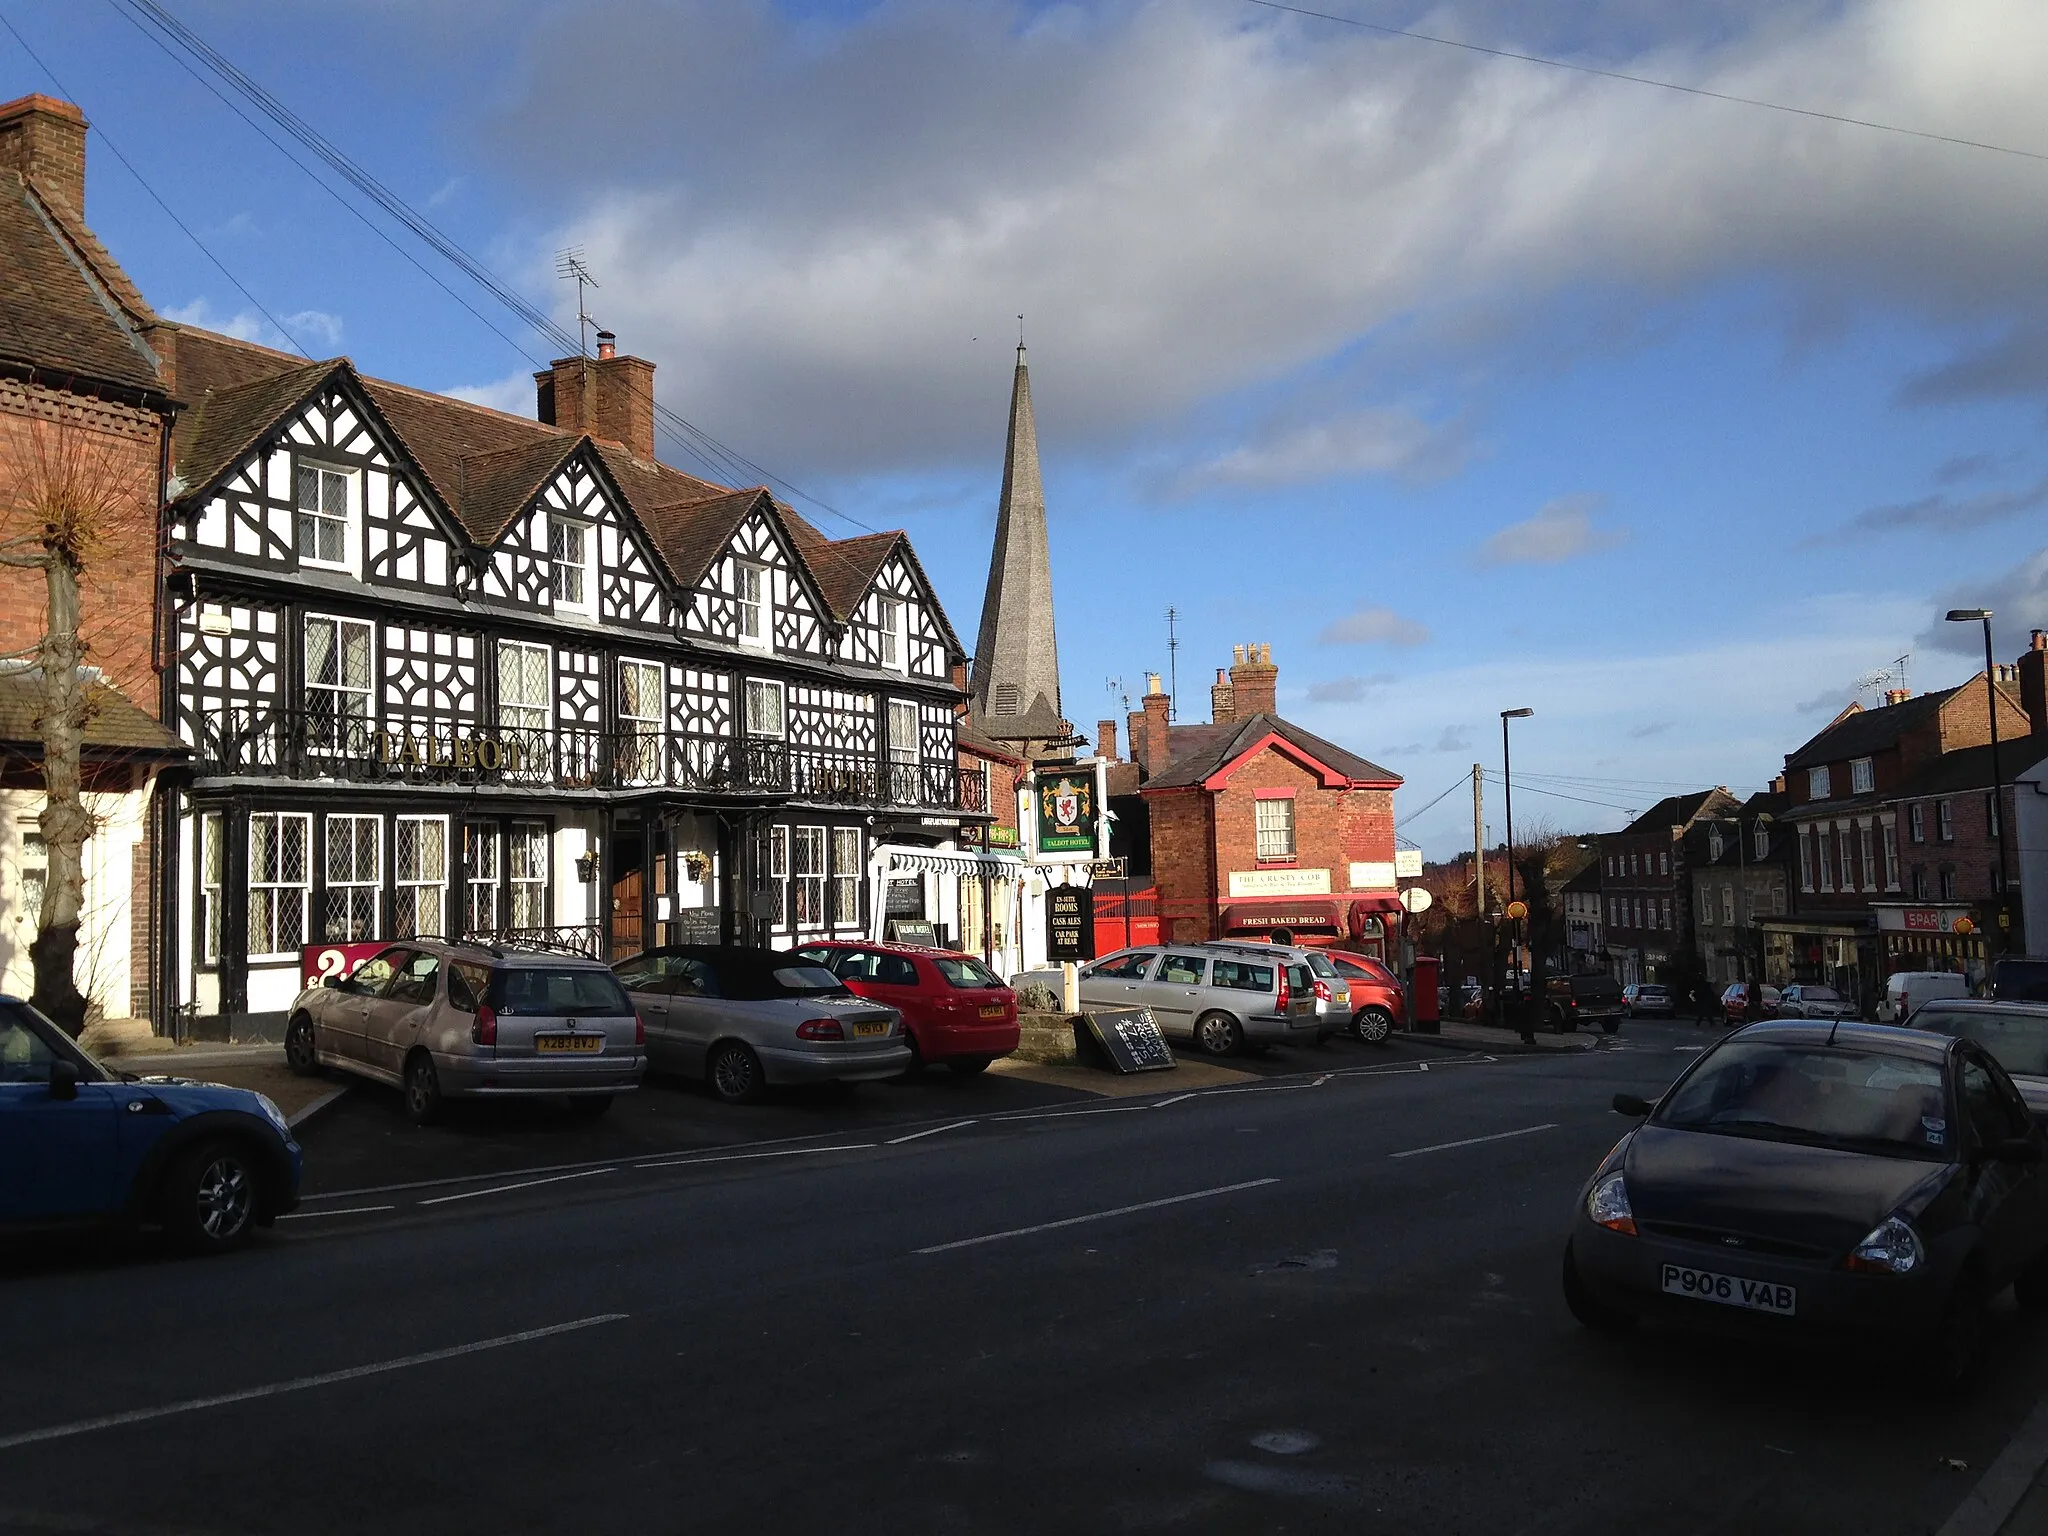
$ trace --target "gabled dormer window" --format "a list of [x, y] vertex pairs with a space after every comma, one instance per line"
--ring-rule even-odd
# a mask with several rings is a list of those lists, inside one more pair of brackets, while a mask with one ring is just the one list
[[589, 614], [595, 584], [590, 566], [594, 543], [589, 525], [567, 519], [551, 518], [549, 524], [550, 585], [553, 604], [559, 609]]
[[1874, 792], [1874, 769], [1872, 759], [1866, 757], [1853, 760], [1851, 764], [1852, 792], [1858, 794]]
[[355, 476], [348, 471], [302, 462], [295, 469], [295, 551], [302, 564], [348, 570], [353, 569], [357, 522]]
[[765, 649], [772, 644], [772, 604], [767, 567], [739, 560], [735, 565], [735, 592], [737, 611], [737, 636], [740, 644]]
[[907, 650], [903, 636], [904, 605], [891, 598], [878, 598], [877, 603], [877, 620], [879, 631], [878, 651], [880, 664], [887, 668], [900, 671], [905, 669]]
[[1831, 778], [1829, 766], [1824, 764], [1809, 769], [1809, 800], [1826, 800], [1831, 795]]

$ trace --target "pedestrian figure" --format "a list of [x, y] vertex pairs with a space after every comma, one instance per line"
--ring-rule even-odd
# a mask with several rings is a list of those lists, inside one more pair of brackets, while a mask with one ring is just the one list
[[1710, 982], [1703, 978], [1697, 982], [1694, 989], [1696, 1020], [1696, 1026], [1706, 1026], [1712, 1021], [1717, 1011], [1717, 997]]
[[1744, 1024], [1756, 1022], [1764, 1018], [1760, 984], [1745, 982], [1742, 1015]]

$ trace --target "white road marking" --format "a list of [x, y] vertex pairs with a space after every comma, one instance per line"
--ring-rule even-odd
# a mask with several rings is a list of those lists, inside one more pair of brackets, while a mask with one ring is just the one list
[[1672, 1050], [1676, 1053], [1695, 1053], [1703, 1051], [1705, 1047], [1698, 1045], [1681, 1045], [1672, 1047]]
[[1537, 1125], [1488, 1135], [1462, 1139], [1391, 1153], [1390, 1158], [1400, 1159], [1428, 1153], [1513, 1138], [1557, 1128], [1556, 1122]]
[[133, 1410], [0, 1437], [0, 1451], [198, 1411], [332, 1385], [559, 1335], [627, 1318], [629, 1314], [608, 1313], [380, 1362], [149, 1408]]
[[422, 1207], [464, 1200], [617, 1171], [612, 1167], [603, 1167], [576, 1173], [562, 1174], [547, 1178], [529, 1180], [437, 1197], [417, 1202]]
[[890, 1139], [887, 1144], [897, 1145], [956, 1129], [965, 1128], [978, 1122], [971, 1119], [949, 1124], [925, 1129], [896, 1138]]
[[294, 1130], [348, 1093], [351, 1085], [343, 1084], [316, 1098], [288, 1117], [288, 1126]]
[[857, 1143], [814, 1148], [798, 1148], [773, 1151], [720, 1154], [681, 1158], [667, 1161], [644, 1162], [634, 1166], [642, 1168], [660, 1168], [805, 1155], [813, 1155], [854, 1150], [872, 1149], [877, 1143]]
[[381, 1205], [314, 1211], [298, 1211], [284, 1214], [280, 1219], [300, 1219], [380, 1212], [395, 1210], [396, 1205]]
[[1156, 1109], [1179, 1103], [1195, 1097], [1195, 1093], [1191, 1092], [1152, 1102], [1151, 1107]]
[[1236, 1183], [1015, 1229], [928, 1246], [915, 1250], [917, 1255], [927, 1255], [1044, 1232], [1269, 1185], [1280, 1182], [1275, 1176]]

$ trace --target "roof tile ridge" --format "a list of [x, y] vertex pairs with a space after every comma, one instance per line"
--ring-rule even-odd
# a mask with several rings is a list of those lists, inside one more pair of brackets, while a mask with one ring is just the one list
[[205, 338], [208, 342], [247, 352], [255, 352], [285, 360], [293, 366], [301, 366], [307, 361], [303, 355], [218, 331], [210, 328], [159, 316], [155, 323], [165, 329], [184, 335], [193, 335]]
[[154, 325], [160, 318], [123, 267], [85, 221], [81, 211], [72, 209], [68, 200], [35, 178], [16, 172], [17, 179], [41, 205], [53, 223], [138, 326]]

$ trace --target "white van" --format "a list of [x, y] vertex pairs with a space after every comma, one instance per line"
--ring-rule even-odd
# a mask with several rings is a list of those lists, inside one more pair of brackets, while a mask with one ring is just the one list
[[1909, 1022], [1912, 1013], [1925, 1003], [1936, 998], [1961, 998], [1969, 996], [1967, 978], [1960, 972], [1896, 972], [1886, 979], [1885, 995], [1878, 1008], [1879, 1022], [1902, 1024]]

